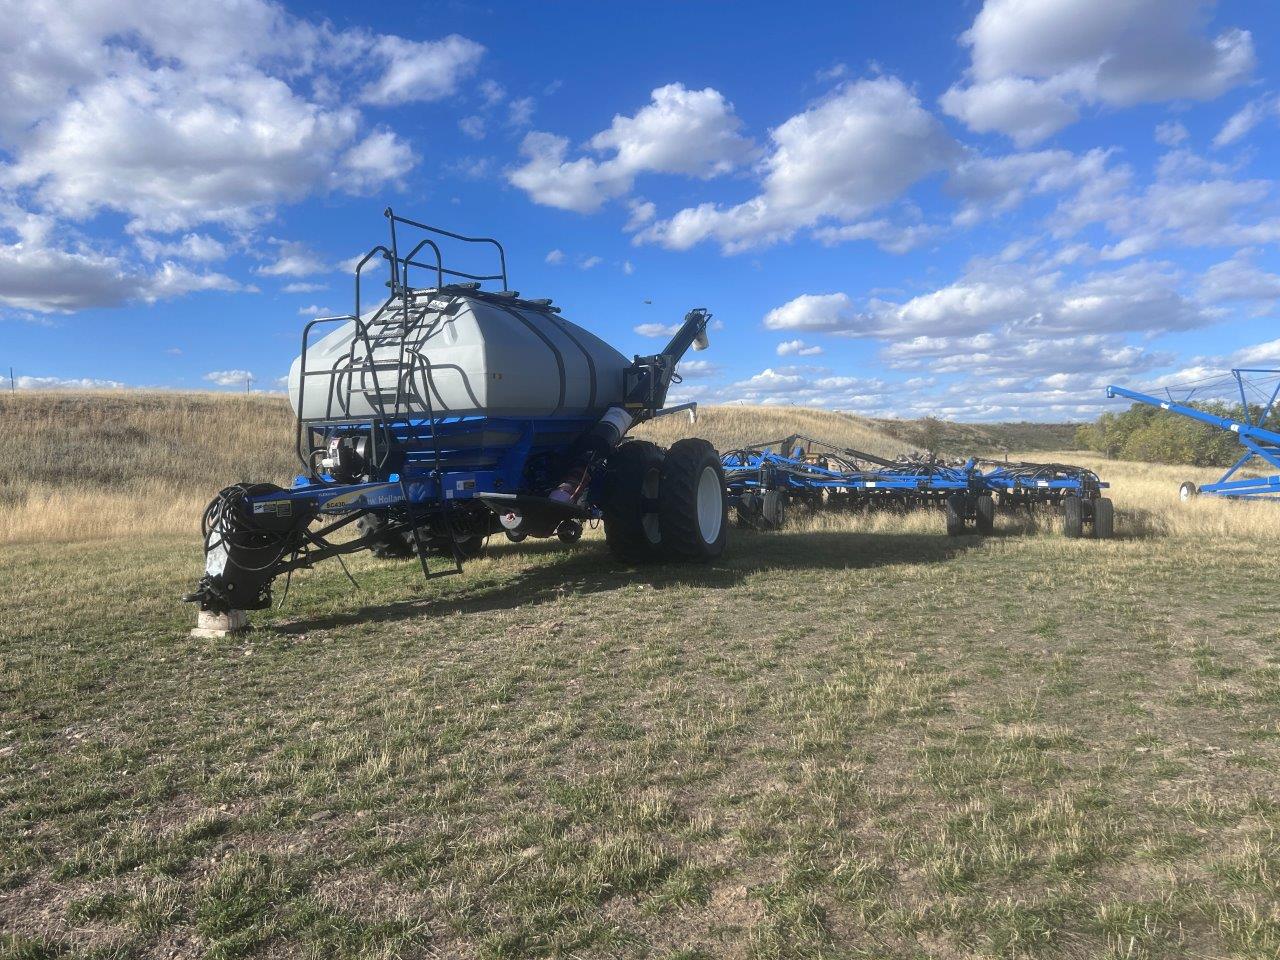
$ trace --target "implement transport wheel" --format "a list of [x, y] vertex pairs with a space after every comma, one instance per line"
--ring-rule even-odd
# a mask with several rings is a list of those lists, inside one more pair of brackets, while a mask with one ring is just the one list
[[1112, 500], [1108, 498], [1098, 498], [1093, 500], [1093, 534], [1095, 538], [1107, 539], [1114, 537], [1114, 506]]
[[511, 542], [515, 543], [519, 543], [523, 541], [527, 538], [527, 533], [523, 532], [507, 531], [505, 533], [506, 538]]
[[370, 537], [369, 550], [378, 559], [402, 559], [411, 557], [414, 553], [403, 532], [386, 530], [388, 523], [385, 516], [377, 513], [366, 513], [355, 520], [355, 526], [361, 537]]
[[1186, 503], [1196, 497], [1199, 493], [1198, 486], [1193, 482], [1189, 481], [1185, 481], [1180, 485], [1179, 492], [1179, 500]]
[[766, 529], [778, 529], [785, 525], [788, 508], [788, 496], [783, 490], [766, 491], [763, 496], [761, 515], [762, 527]]
[[995, 519], [995, 502], [992, 496], [984, 493], [977, 496], [975, 501], [976, 519], [976, 527], [980, 534], [988, 535], [993, 532]]
[[1080, 538], [1083, 533], [1083, 500], [1077, 496], [1071, 495], [1065, 497], [1062, 502], [1063, 508], [1063, 531], [1065, 536], [1069, 538]]
[[580, 540], [583, 532], [583, 526], [581, 522], [573, 519], [569, 519], [561, 522], [557, 527], [555, 532], [560, 541], [566, 544], [570, 544], [575, 543]]
[[945, 503], [946, 531], [949, 536], [961, 536], [965, 531], [966, 498], [964, 494], [955, 493], [947, 497]]
[[678, 440], [667, 452], [662, 471], [659, 493], [659, 511], [663, 551], [669, 558], [697, 562], [709, 562], [723, 554], [727, 533], [727, 499], [721, 459], [710, 442], [697, 438]]
[[658, 560], [662, 539], [658, 510], [658, 498], [665, 455], [657, 445], [645, 440], [630, 440], [621, 444], [609, 457], [601, 506], [607, 545], [615, 558], [625, 563], [634, 564]]

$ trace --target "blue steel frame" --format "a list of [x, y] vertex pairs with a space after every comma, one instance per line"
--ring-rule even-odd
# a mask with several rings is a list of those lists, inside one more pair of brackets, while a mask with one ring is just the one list
[[1280, 471], [1280, 433], [1262, 427], [1273, 412], [1280, 397], [1280, 380], [1256, 416], [1251, 410], [1245, 390], [1245, 375], [1267, 374], [1272, 375], [1280, 374], [1277, 369], [1236, 368], [1231, 371], [1238, 384], [1245, 420], [1223, 417], [1171, 400], [1166, 400], [1111, 384], [1105, 390], [1109, 398], [1121, 397], [1169, 411], [1233, 433], [1246, 451], [1216, 482], [1199, 486], [1199, 492], [1229, 498], [1274, 498], [1280, 495], [1280, 474], [1252, 478], [1232, 479], [1243, 467], [1256, 457]]
[[1109, 487], [1109, 483], [1101, 480], [1093, 472], [1083, 468], [1064, 465], [1012, 464], [993, 463], [989, 472], [980, 473], [982, 484], [988, 492], [1012, 497], [1022, 502], [1055, 502], [1065, 496], [1093, 497], [1100, 491]]
[[940, 497], [959, 492], [1014, 494], [1024, 501], [1052, 501], [1068, 495], [1089, 496], [1110, 485], [1083, 468], [1045, 467], [1052, 477], [1026, 476], [1020, 465], [992, 464], [989, 471], [983, 472], [981, 461], [970, 459], [960, 466], [903, 462], [902, 467], [871, 470], [840, 471], [768, 451], [747, 450], [726, 454], [722, 461], [730, 496], [753, 491], [776, 489], [800, 494], [830, 490], [853, 493], [897, 494], [914, 497], [932, 494]]
[[[597, 421], [592, 418], [547, 418], [525, 419], [486, 417], [438, 418], [434, 423], [414, 420], [388, 425], [385, 434], [403, 456], [397, 468], [385, 470], [385, 478], [363, 483], [341, 483], [326, 474], [296, 476], [292, 489], [248, 499], [258, 513], [258, 504], [301, 500], [320, 513], [339, 514], [353, 511], [476, 499], [480, 495], [518, 495], [525, 492], [525, 469], [531, 457], [562, 452]], [[366, 435], [375, 428], [370, 422], [327, 427], [324, 436]], [[509, 443], [494, 443], [498, 438], [511, 438]], [[487, 436], [490, 442], [467, 442]]]

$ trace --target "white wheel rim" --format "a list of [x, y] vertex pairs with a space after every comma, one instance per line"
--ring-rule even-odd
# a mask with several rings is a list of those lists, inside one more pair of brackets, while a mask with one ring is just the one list
[[705, 543], [712, 545], [718, 538], [723, 520], [724, 493], [718, 473], [713, 465], [707, 465], [700, 475], [697, 490], [697, 515], [700, 535]]
[[1185, 502], [1189, 500], [1191, 495], [1190, 490], [1187, 486], [1183, 485], [1180, 489], [1180, 499]]

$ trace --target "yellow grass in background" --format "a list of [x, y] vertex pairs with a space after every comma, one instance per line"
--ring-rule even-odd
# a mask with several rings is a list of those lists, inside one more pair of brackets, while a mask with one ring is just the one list
[[744, 444], [783, 439], [792, 434], [802, 434], [845, 448], [852, 448], [883, 457], [895, 457], [912, 448], [877, 428], [870, 420], [850, 414], [796, 407], [761, 405], [699, 406], [696, 424], [685, 414], [674, 414], [659, 418], [636, 429], [632, 434], [666, 446], [683, 437], [704, 437], [720, 451], [726, 452]]
[[1232, 501], [1210, 496], [1200, 496], [1187, 503], [1178, 500], [1181, 481], [1190, 480], [1200, 485], [1218, 480], [1224, 471], [1219, 469], [1109, 460], [1088, 452], [1060, 452], [1029, 455], [1023, 459], [1069, 462], [1093, 469], [1103, 480], [1112, 483], [1109, 492], [1117, 507], [1117, 533], [1185, 538], [1273, 540], [1280, 535], [1280, 501]]
[[0, 543], [72, 541], [174, 534], [197, 536], [200, 513], [217, 490], [234, 481], [252, 479], [288, 484], [298, 468], [292, 452], [293, 419], [283, 398], [203, 393], [116, 391], [61, 393], [27, 391], [0, 397]]
[[[0, 397], [0, 544], [62, 542], [173, 535], [197, 536], [200, 513], [216, 491], [229, 483], [248, 480], [288, 484], [299, 469], [293, 453], [293, 418], [284, 398], [201, 393], [133, 392], [24, 393]], [[1178, 484], [1186, 478], [1201, 484], [1216, 479], [1221, 471], [1105, 460], [1083, 452], [1031, 453], [1021, 459], [1066, 461], [1090, 467], [1111, 483], [1120, 535], [1202, 538], [1270, 539], [1280, 535], [1280, 504], [1227, 502], [1203, 497], [1184, 505], [1177, 498]], [[904, 444], [857, 416], [803, 408], [768, 406], [703, 407], [695, 425], [679, 413], [642, 426], [635, 433], [666, 446], [684, 436], [704, 436], [720, 450], [799, 433], [890, 458], [904, 452]], [[880, 510], [871, 514], [827, 514], [808, 517], [793, 512], [791, 524], [817, 529], [859, 529], [871, 532], [933, 532], [941, 529], [941, 517], [931, 510], [904, 514]], [[999, 519], [1004, 530], [1059, 535], [1058, 517], [1048, 514]]]

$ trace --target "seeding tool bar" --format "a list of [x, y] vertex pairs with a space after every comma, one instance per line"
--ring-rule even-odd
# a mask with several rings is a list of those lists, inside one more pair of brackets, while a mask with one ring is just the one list
[[1065, 464], [988, 461], [974, 458], [953, 462], [918, 456], [891, 460], [794, 435], [782, 441], [749, 444], [724, 455], [722, 460], [728, 496], [741, 524], [770, 529], [781, 525], [791, 504], [817, 509], [881, 506], [907, 509], [940, 505], [946, 512], [948, 533], [959, 534], [972, 527], [984, 533], [993, 531], [996, 503], [1005, 508], [1046, 504], [1062, 509], [1067, 535], [1079, 536], [1086, 527], [1101, 536], [1109, 536], [1112, 528], [1112, 504], [1100, 495], [1107, 484], [1086, 468]]

